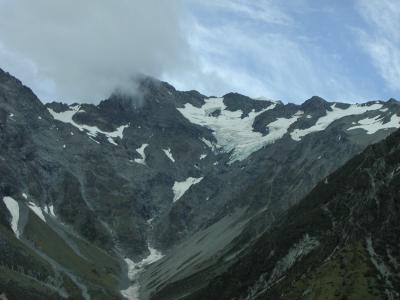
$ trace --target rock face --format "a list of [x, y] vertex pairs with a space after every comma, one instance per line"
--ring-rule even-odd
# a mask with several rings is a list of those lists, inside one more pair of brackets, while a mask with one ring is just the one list
[[213, 279], [207, 287], [195, 293], [186, 299], [335, 299], [399, 299], [400, 293], [399, 258], [400, 259], [398, 235], [400, 231], [399, 189], [400, 185], [400, 131], [396, 131], [384, 141], [369, 147], [362, 153], [356, 156], [335, 172], [324, 179], [303, 199], [288, 211], [286, 215], [273, 225], [272, 229], [264, 233], [245, 252], [241, 254], [227, 271]]
[[[0, 288], [17, 298], [23, 291], [33, 299], [70, 296], [77, 298], [109, 299], [121, 297], [119, 291], [129, 285], [123, 258], [141, 262], [155, 247], [165, 255], [163, 259], [147, 268], [140, 276], [141, 298], [175, 298], [205, 287], [212, 277], [208, 273], [221, 274], [235, 262], [235, 257], [246, 249], [290, 208], [314, 188], [316, 184], [370, 144], [381, 140], [400, 127], [400, 105], [396, 100], [371, 102], [361, 105], [328, 102], [318, 97], [313, 97], [300, 105], [252, 99], [232, 92], [221, 98], [209, 98], [194, 91], [185, 92], [177, 91], [169, 84], [149, 78], [141, 79], [136, 96], [116, 94], [96, 105], [86, 104], [41, 103], [28, 87], [0, 69], [0, 235], [1, 249], [0, 266], [7, 275], [0, 280]], [[315, 246], [314, 236], [305, 236], [299, 243]]]

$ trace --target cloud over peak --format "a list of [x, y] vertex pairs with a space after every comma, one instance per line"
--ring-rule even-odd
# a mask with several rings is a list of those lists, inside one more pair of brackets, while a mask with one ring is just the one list
[[[89, 100], [94, 99], [98, 100], [109, 95], [116, 87], [123, 88], [124, 85], [130, 85], [131, 78], [137, 73], [141, 73], [159, 77], [166, 71], [175, 71], [190, 63], [190, 57], [185, 56], [189, 47], [182, 30], [183, 7], [180, 1], [134, 0], [87, 0], [83, 1], [73, 0], [34, 0], [2, 0], [0, 12], [0, 41], [3, 45], [3, 53], [12, 53], [16, 61], [23, 57], [29, 58], [37, 68], [36, 75], [56, 82], [52, 90], [48, 90], [49, 95], [42, 95], [48, 98], [61, 96], [65, 99]], [[15, 63], [8, 61], [12, 68]]]
[[169, 82], [178, 89], [189, 90], [195, 89], [204, 94], [218, 96], [234, 91], [254, 97], [261, 96], [287, 101], [300, 102], [315, 94], [329, 100], [356, 101], [397, 97], [400, 90], [400, 3], [396, 0], [370, 0], [318, 2], [311, 0], [278, 1], [274, 0], [96, 0], [0, 0], [0, 66], [17, 76], [44, 100], [97, 102], [107, 97], [115, 90], [134, 91], [133, 79], [138, 74], [145, 74]]

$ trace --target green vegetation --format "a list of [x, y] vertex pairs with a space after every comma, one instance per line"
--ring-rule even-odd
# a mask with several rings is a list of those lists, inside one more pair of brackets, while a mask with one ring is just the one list
[[339, 251], [325, 263], [302, 278], [296, 281], [283, 298], [288, 300], [293, 299], [316, 300], [324, 299], [331, 300], [339, 299], [340, 300], [370, 300], [384, 299], [381, 294], [378, 283], [375, 276], [375, 271], [369, 260], [368, 254], [360, 243], [356, 243], [345, 247]]
[[43, 299], [44, 295], [48, 299], [59, 299], [59, 296], [56, 291], [43, 283], [31, 277], [20, 272], [14, 271], [4, 267], [0, 266], [0, 290], [6, 293], [8, 299]]
[[33, 246], [45, 254], [66, 269], [84, 280], [85, 285], [92, 286], [96, 289], [104, 289], [114, 291], [118, 290], [120, 268], [117, 260], [112, 258], [100, 250], [86, 242], [70, 235], [69, 238], [78, 246], [79, 252], [74, 251], [68, 243], [63, 239], [52, 229], [44, 223], [35, 215], [29, 211], [29, 218], [23, 236], [31, 242]]

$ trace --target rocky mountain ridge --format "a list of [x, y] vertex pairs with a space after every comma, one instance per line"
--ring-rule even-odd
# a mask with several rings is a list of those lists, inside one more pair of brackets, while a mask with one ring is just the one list
[[[157, 249], [165, 255], [159, 262], [148, 267], [139, 277], [141, 298], [151, 297], [185, 280], [194, 291], [208, 284], [209, 277], [203, 275], [206, 269], [220, 274], [230, 263], [222, 267], [215, 262], [246, 248], [284, 212], [309, 192], [318, 182], [367, 146], [382, 139], [399, 127], [399, 103], [395, 100], [370, 102], [360, 105], [328, 102], [316, 96], [299, 105], [253, 99], [232, 92], [221, 98], [209, 98], [194, 91], [180, 92], [168, 84], [147, 78], [141, 81], [138, 94], [130, 97], [118, 93], [96, 105], [84, 104], [41, 103], [29, 88], [7, 73], [0, 71], [0, 136], [1, 140], [0, 167], [1, 176], [0, 195], [3, 199], [0, 216], [3, 247], [9, 247], [1, 259], [1, 266], [16, 279], [11, 286], [27, 290], [36, 281], [37, 295], [32, 292], [32, 297], [60, 297], [69, 296], [98, 299], [119, 298], [119, 290], [125, 290], [130, 283], [126, 273], [130, 262], [139, 262]], [[31, 267], [29, 272], [14, 271], [24, 265]], [[24, 287], [18, 278], [22, 275], [28, 278]], [[42, 268], [45, 275], [35, 275], [36, 268]], [[195, 284], [189, 280], [194, 276], [202, 276]], [[68, 259], [58, 256], [63, 250]], [[28, 262], [22, 257], [29, 257], [34, 264]]]
[[274, 224], [271, 230], [262, 234], [252, 246], [248, 248], [226, 272], [210, 281], [210, 285], [186, 299], [351, 299], [400, 299], [399, 241], [397, 237], [399, 232], [399, 207], [400, 131], [397, 131], [386, 139], [368, 148], [319, 183], [301, 202], [290, 209], [287, 214]]

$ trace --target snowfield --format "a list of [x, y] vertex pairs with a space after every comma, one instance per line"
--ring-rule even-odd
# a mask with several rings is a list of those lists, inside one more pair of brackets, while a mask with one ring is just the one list
[[361, 129], [365, 130], [368, 134], [373, 134], [382, 129], [396, 128], [400, 128], [400, 117], [395, 114], [393, 114], [389, 122], [385, 123], [383, 123], [383, 117], [378, 115], [378, 116], [371, 118], [366, 118], [358, 121], [358, 125], [348, 128], [347, 130]]
[[[222, 151], [231, 154], [229, 163], [243, 160], [266, 145], [274, 143], [288, 133], [289, 127], [293, 124], [300, 118], [312, 118], [312, 115], [306, 115], [300, 110], [289, 118], [278, 118], [274, 121], [266, 125], [268, 134], [264, 135], [253, 130], [253, 124], [257, 116], [276, 107], [277, 103], [274, 103], [265, 109], [258, 112], [252, 111], [246, 117], [242, 118], [242, 110], [232, 111], [227, 110], [222, 98], [210, 98], [205, 100], [205, 104], [199, 108], [188, 103], [182, 108], [178, 108], [179, 112], [192, 123], [206, 127], [212, 130], [217, 142], [216, 144], [203, 138], [201, 139], [213, 152]], [[370, 111], [377, 111], [382, 112], [386, 111], [382, 103], [377, 102], [370, 105], [353, 104], [344, 109], [337, 107], [336, 102], [330, 106], [331, 110], [327, 110], [325, 115], [319, 118], [314, 125], [304, 129], [295, 129], [290, 132], [290, 137], [295, 141], [299, 141], [305, 136], [311, 133], [325, 130], [330, 125], [335, 121], [347, 116], [360, 115]], [[384, 124], [380, 117], [368, 118], [359, 121], [358, 125], [352, 127], [347, 130], [360, 128], [366, 130], [368, 134], [372, 134], [381, 129], [394, 128], [400, 128], [400, 117], [396, 115], [392, 115], [391, 120]], [[215, 112], [220, 112], [217, 114], [212, 114]]]
[[[284, 136], [288, 131], [289, 127], [299, 119], [303, 115], [303, 111], [299, 111], [289, 118], [278, 118], [266, 126], [268, 130], [268, 134], [264, 135], [253, 130], [253, 124], [257, 116], [276, 107], [277, 103], [273, 103], [268, 107], [258, 112], [252, 111], [246, 117], [242, 118], [243, 111], [239, 110], [233, 112], [227, 110], [222, 98], [205, 99], [205, 103], [200, 109], [188, 103], [182, 108], [178, 109], [184, 117], [194, 124], [204, 126], [212, 130], [217, 141], [217, 146], [206, 140], [202, 140], [214, 151], [217, 149], [223, 149], [223, 151], [228, 153], [232, 151], [229, 163], [243, 160], [250, 156], [253, 152], [257, 151], [266, 145], [271, 144]], [[218, 110], [221, 112], [218, 116], [213, 116], [212, 113]]]
[[[129, 127], [129, 124], [118, 127], [115, 131], [111, 132], [106, 132], [99, 129], [98, 127], [81, 124], [76, 123], [73, 119], [74, 115], [79, 112], [84, 112], [84, 110], [80, 110], [80, 105], [75, 105], [73, 106], [69, 106], [70, 110], [58, 113], [50, 108], [48, 110], [55, 120], [60, 121], [64, 123], [68, 123], [79, 129], [81, 131], [86, 132], [89, 137], [95, 138], [98, 134], [102, 134], [106, 136], [108, 141], [112, 144], [117, 146], [119, 145], [113, 139], [118, 137], [123, 140], [123, 132], [125, 128]], [[97, 143], [99, 141], [93, 140]]]
[[337, 108], [336, 103], [331, 106], [331, 111], [326, 110], [326, 115], [319, 118], [314, 125], [308, 128], [304, 129], [296, 129], [290, 134], [293, 140], [299, 141], [305, 136], [311, 133], [320, 131], [324, 130], [332, 123], [337, 120], [347, 116], [354, 115], [360, 115], [368, 111], [377, 110], [382, 108], [382, 104], [374, 104], [369, 106], [356, 104], [352, 105], [345, 109]]
[[[253, 131], [253, 124], [256, 117], [266, 111], [275, 108], [277, 104], [275, 103], [264, 109], [258, 112], [252, 111], [246, 117], [242, 118], [242, 110], [232, 111], [226, 110], [226, 106], [223, 101], [223, 98], [210, 98], [205, 100], [205, 104], [202, 107], [198, 108], [188, 103], [185, 104], [184, 108], [178, 108], [181, 114], [192, 123], [212, 129], [217, 142], [217, 147], [228, 153], [232, 152], [230, 159], [230, 163], [244, 160], [254, 152], [266, 145], [274, 142], [285, 134], [288, 127], [300, 116], [293, 116], [289, 119], [281, 118], [270, 124], [270, 133], [264, 136], [259, 132]], [[217, 117], [211, 114], [216, 111], [221, 111]], [[216, 147], [210, 146], [214, 151]]]

